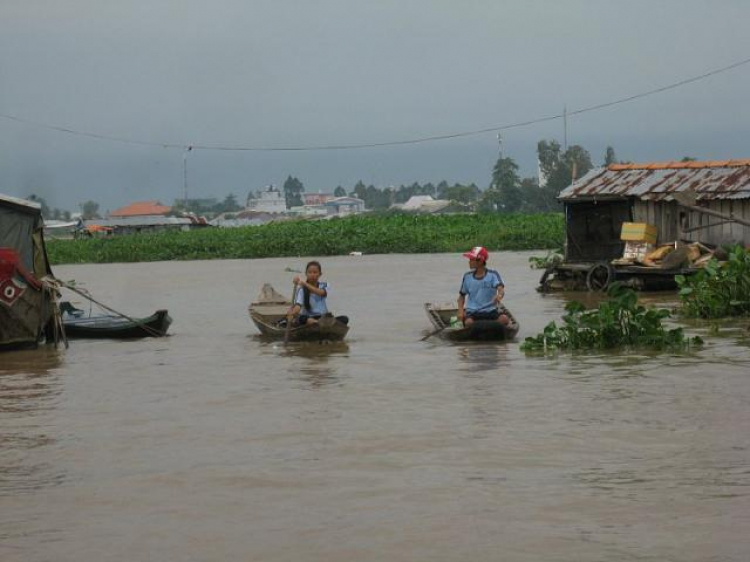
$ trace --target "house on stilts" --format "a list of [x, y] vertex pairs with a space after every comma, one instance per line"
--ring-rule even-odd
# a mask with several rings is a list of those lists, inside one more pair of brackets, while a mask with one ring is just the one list
[[[565, 211], [566, 235], [563, 261], [545, 271], [540, 282], [540, 290], [581, 289], [602, 290], [615, 280], [639, 289], [675, 288], [674, 274], [694, 274], [701, 262], [692, 258], [729, 244], [750, 244], [750, 159], [739, 160], [674, 162], [635, 164], [616, 164], [593, 170], [562, 191], [559, 196]], [[675, 250], [658, 264], [647, 258], [660, 246], [669, 252], [668, 244]], [[644, 235], [641, 247], [631, 245], [625, 233], [639, 231]]]

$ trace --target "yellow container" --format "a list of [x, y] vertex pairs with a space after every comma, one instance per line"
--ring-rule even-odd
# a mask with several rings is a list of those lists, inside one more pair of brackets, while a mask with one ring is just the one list
[[635, 223], [625, 222], [622, 223], [621, 240], [626, 241], [643, 242], [653, 244], [655, 244], [657, 239], [657, 231], [656, 226], [643, 223]]

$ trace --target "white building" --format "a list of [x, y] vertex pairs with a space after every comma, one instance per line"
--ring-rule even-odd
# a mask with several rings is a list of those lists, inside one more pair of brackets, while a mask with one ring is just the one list
[[253, 211], [271, 213], [284, 213], [287, 211], [285, 198], [283, 193], [282, 193], [272, 185], [266, 188], [262, 191], [257, 191], [254, 198], [248, 196], [246, 207], [246, 211]]
[[424, 213], [437, 213], [444, 210], [451, 205], [451, 201], [447, 200], [436, 200], [429, 195], [416, 195], [411, 197], [408, 201], [402, 204], [395, 204], [390, 207], [393, 209], [399, 209], [405, 211]]
[[327, 209], [328, 215], [333, 215], [344, 216], [364, 212], [365, 208], [365, 203], [362, 199], [347, 196], [343, 197], [340, 197], [329, 200], [324, 204]]

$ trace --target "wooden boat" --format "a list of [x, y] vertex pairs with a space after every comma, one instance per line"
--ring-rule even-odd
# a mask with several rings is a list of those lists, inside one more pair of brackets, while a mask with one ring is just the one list
[[[282, 340], [286, 337], [286, 314], [292, 303], [275, 291], [270, 284], [264, 284], [258, 299], [250, 304], [248, 309], [251, 318], [263, 337]], [[300, 326], [293, 324], [289, 331], [288, 340], [292, 342], [305, 341], [338, 341], [343, 340], [349, 329], [347, 317], [329, 315], [320, 318], [317, 323]]]
[[508, 308], [501, 304], [499, 308], [500, 313], [506, 315], [510, 320], [509, 324], [505, 325], [493, 320], [479, 320], [466, 327], [459, 323], [451, 322], [451, 318], [456, 318], [458, 310], [456, 305], [452, 303], [439, 304], [425, 303], [425, 310], [436, 331], [432, 335], [438, 335], [443, 338], [453, 341], [501, 341], [514, 339], [521, 326]]
[[172, 322], [167, 310], [157, 310], [153, 315], [143, 318], [129, 318], [112, 314], [107, 314], [87, 316], [83, 315], [84, 311], [73, 307], [67, 302], [61, 302], [60, 307], [65, 332], [68, 338], [131, 339], [149, 337], [162, 337], [166, 335], [168, 329]]
[[55, 319], [57, 291], [48, 261], [43, 235], [43, 221], [39, 204], [3, 195], [0, 195], [0, 281], [0, 349], [36, 346], [40, 341], [57, 341], [59, 334]]

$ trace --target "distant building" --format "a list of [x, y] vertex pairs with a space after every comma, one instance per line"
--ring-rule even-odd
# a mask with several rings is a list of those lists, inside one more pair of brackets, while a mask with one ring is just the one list
[[114, 217], [110, 214], [109, 219], [94, 219], [84, 221], [85, 230], [90, 233], [99, 230], [108, 230], [116, 235], [169, 230], [188, 230], [198, 227], [204, 227], [208, 225], [205, 219], [192, 216], [184, 217], [171, 217], [154, 215], [150, 216], [136, 216]]
[[145, 201], [141, 202], [136, 202], [116, 210], [109, 213], [109, 218], [139, 217], [154, 216], [165, 216], [171, 211], [171, 207], [162, 205], [157, 201]]
[[44, 221], [44, 236], [49, 239], [55, 238], [62, 239], [71, 239], [75, 237], [77, 233], [83, 229], [83, 221], [80, 219], [70, 221], [50, 220]]
[[409, 200], [402, 204], [400, 207], [401, 210], [410, 211], [419, 211], [425, 206], [435, 202], [435, 200], [432, 196], [428, 195], [414, 195], [409, 198]]
[[293, 207], [287, 211], [291, 215], [308, 218], [311, 217], [324, 217], [328, 215], [328, 209], [325, 204], [319, 204], [317, 205], [308, 205]]
[[328, 193], [303, 193], [303, 202], [305, 206], [312, 206], [323, 205], [330, 200], [334, 199], [335, 195]]
[[275, 213], [271, 213], [245, 210], [238, 212], [224, 213], [210, 221], [210, 225], [225, 228], [249, 226], [258, 226], [279, 220], [283, 220], [285, 216]]
[[392, 209], [421, 213], [432, 214], [463, 213], [471, 211], [468, 207], [459, 203], [446, 200], [435, 200], [429, 195], [417, 195], [411, 197], [408, 201], [402, 204], [396, 204], [391, 206]]
[[365, 204], [364, 200], [354, 197], [346, 196], [331, 199], [325, 203], [328, 215], [336, 215], [341, 216], [361, 213], [365, 211]]
[[133, 203], [109, 213], [106, 219], [92, 219], [83, 221], [83, 232], [90, 234], [105, 232], [117, 235], [168, 230], [187, 230], [194, 227], [200, 227], [208, 225], [203, 217], [190, 216], [176, 217], [167, 215], [172, 211], [171, 207], [163, 205], [156, 201], [143, 201]]
[[248, 196], [245, 210], [266, 213], [285, 213], [287, 210], [284, 194], [272, 185], [266, 188], [262, 191], [255, 192], [255, 197]]

